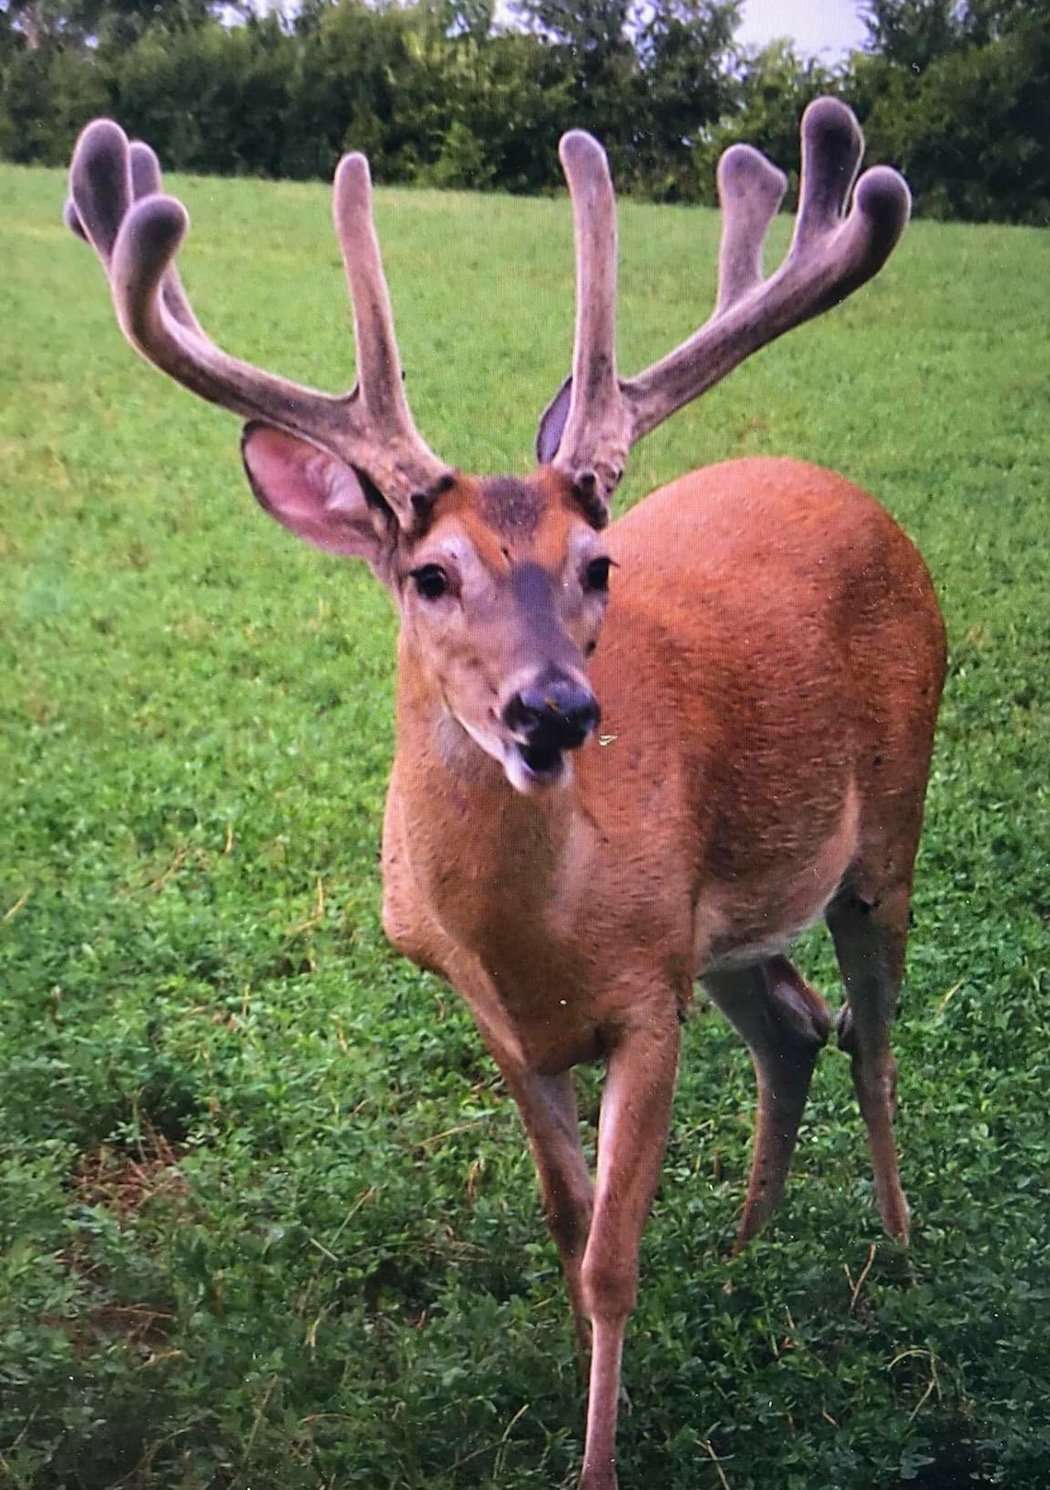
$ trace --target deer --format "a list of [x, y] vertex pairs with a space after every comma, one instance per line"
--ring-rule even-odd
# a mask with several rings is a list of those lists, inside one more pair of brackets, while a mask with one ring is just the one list
[[[610, 506], [632, 446], [764, 345], [843, 300], [881, 269], [906, 226], [911, 202], [904, 179], [885, 166], [858, 175], [864, 139], [849, 108], [822, 97], [802, 117], [802, 175], [793, 239], [781, 267], [765, 278], [762, 245], [786, 190], [786, 177], [750, 145], [733, 145], [718, 164], [722, 230], [716, 307], [707, 323], [636, 377], [621, 378], [616, 360], [617, 205], [605, 152], [589, 134], [572, 129], [559, 144], [575, 224], [576, 312], [571, 372], [540, 419], [534, 471], [526, 475], [469, 476], [434, 454], [415, 427], [406, 397], [364, 155], [344, 155], [335, 173], [333, 210], [352, 306], [358, 377], [350, 392], [336, 396], [292, 383], [225, 354], [197, 322], [174, 262], [189, 216], [163, 189], [156, 155], [107, 119], [90, 123], [75, 146], [66, 221], [101, 258], [122, 334], [159, 371], [244, 421], [240, 453], [253, 495], [271, 517], [312, 546], [368, 564], [399, 612], [395, 748], [382, 830], [383, 928], [395, 948], [460, 993], [519, 1110], [560, 1261], [589, 1389], [580, 1490], [617, 1490], [616, 1431], [624, 1338], [638, 1292], [640, 1241], [657, 1186], [670, 1124], [682, 1026], [697, 982], [749, 1049], [758, 1089], [752, 1156], [736, 1247], [749, 1243], [781, 1200], [817, 1057], [833, 1031], [850, 1058], [884, 1231], [905, 1244], [910, 1220], [895, 1147], [896, 1069], [890, 1038], [903, 973], [912, 885], [945, 660], [945, 632], [930, 576], [914, 544], [875, 499], [836, 473], [793, 458], [732, 459], [675, 479], [610, 523]], [[787, 956], [800, 931], [823, 920], [831, 932], [846, 996], [837, 1016]], [[604, 1064], [594, 1179], [582, 1149], [573, 1068]]]

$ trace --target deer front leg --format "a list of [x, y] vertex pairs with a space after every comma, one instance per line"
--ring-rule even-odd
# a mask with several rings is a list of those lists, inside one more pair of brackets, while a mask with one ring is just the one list
[[590, 1327], [584, 1306], [581, 1284], [581, 1270], [590, 1227], [592, 1208], [592, 1186], [580, 1140], [575, 1084], [571, 1071], [552, 1076], [506, 1070], [505, 1077], [519, 1108], [538, 1175], [548, 1227], [558, 1248], [570, 1301], [581, 1368], [585, 1370], [590, 1357]]
[[739, 1252], [765, 1224], [782, 1198], [817, 1057], [830, 1032], [831, 1017], [823, 998], [804, 981], [787, 957], [778, 956], [750, 968], [710, 973], [702, 979], [709, 995], [749, 1048], [756, 1075], [758, 1097], [751, 1171], [735, 1248]]
[[592, 1325], [593, 1341], [584, 1462], [579, 1490], [616, 1490], [615, 1442], [624, 1334], [636, 1299], [640, 1240], [655, 1190], [666, 1143], [677, 1064], [679, 1037], [673, 998], [666, 1016], [651, 1024], [625, 1031], [609, 1056], [600, 1114], [595, 1207], [581, 1273], [583, 1306]]

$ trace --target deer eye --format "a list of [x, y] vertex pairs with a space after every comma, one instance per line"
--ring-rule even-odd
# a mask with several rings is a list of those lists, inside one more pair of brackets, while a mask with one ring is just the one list
[[425, 599], [431, 601], [436, 600], [446, 593], [449, 587], [449, 581], [446, 572], [438, 564], [427, 564], [409, 572], [419, 593]]
[[591, 560], [587, 565], [583, 577], [584, 588], [591, 591], [604, 592], [608, 590], [609, 572], [613, 562], [608, 556], [602, 556]]

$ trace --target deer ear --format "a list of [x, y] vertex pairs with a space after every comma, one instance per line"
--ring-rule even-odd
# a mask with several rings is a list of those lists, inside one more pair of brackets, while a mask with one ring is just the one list
[[564, 380], [558, 391], [541, 416], [537, 433], [535, 451], [539, 464], [546, 465], [552, 462], [557, 454], [568, 417], [571, 398], [572, 380], [571, 375]]
[[378, 496], [367, 495], [361, 479], [351, 467], [308, 442], [267, 425], [253, 422], [245, 426], [240, 453], [256, 500], [275, 519], [310, 544], [336, 554], [364, 558], [379, 575], [385, 567], [397, 522]]

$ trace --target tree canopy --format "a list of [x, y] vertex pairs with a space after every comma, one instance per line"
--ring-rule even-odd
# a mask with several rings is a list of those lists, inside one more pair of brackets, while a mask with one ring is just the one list
[[516, 0], [498, 14], [493, 0], [305, 0], [285, 7], [257, 0], [0, 0], [0, 157], [17, 162], [65, 163], [79, 127], [96, 113], [108, 113], [153, 144], [168, 166], [206, 173], [328, 178], [344, 149], [365, 149], [377, 180], [532, 193], [560, 188], [556, 141], [566, 128], [585, 127], [603, 139], [621, 189], [660, 200], [711, 201], [716, 157], [729, 142], [748, 139], [792, 172], [798, 168], [798, 119], [806, 103], [819, 93], [835, 93], [853, 106], [865, 127], [872, 157], [895, 164], [908, 175], [920, 213], [974, 219], [1050, 222], [1050, 0], [867, 0], [858, 6], [868, 35], [862, 48], [834, 67], [801, 56], [787, 39], [750, 50], [738, 41], [741, 0]]

